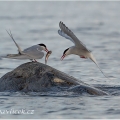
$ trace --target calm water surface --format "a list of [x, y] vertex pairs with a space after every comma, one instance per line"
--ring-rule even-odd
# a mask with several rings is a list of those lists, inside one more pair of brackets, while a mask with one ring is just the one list
[[[0, 92], [0, 110], [9, 110], [13, 109], [18, 110], [24, 109], [29, 110], [34, 110], [34, 114], [30, 115], [18, 114], [4, 114], [0, 115], [0, 118], [120, 118], [120, 78], [120, 36], [120, 2], [0, 2], [0, 54], [1, 56], [5, 55], [9, 53], [17, 53], [17, 49], [13, 42], [7, 34], [6, 29], [12, 31], [14, 37], [17, 42], [21, 47], [23, 49], [36, 44], [43, 43], [48, 47], [48, 49], [53, 51], [53, 52], [49, 59], [48, 64], [53, 67], [75, 77], [76, 78], [96, 87], [100, 87], [104, 90], [111, 94], [108, 96], [101, 96], [79, 95], [71, 93], [56, 92], [52, 93], [51, 92], [38, 94], [36, 93], [28, 93], [28, 94], [16, 92], [17, 93], [5, 92]], [[89, 60], [81, 59], [78, 56], [72, 55], [65, 58], [64, 61], [60, 61], [60, 57], [65, 49], [73, 45], [73, 43], [65, 39], [58, 35], [57, 31], [59, 28], [59, 21], [63, 21], [76, 35], [93, 53], [97, 60], [101, 68], [104, 72], [111, 80], [106, 79], [101, 73], [94, 63]], [[6, 73], [12, 70], [21, 64], [30, 61], [28, 60], [15, 60], [2, 58], [0, 61], [0, 77]], [[40, 60], [40, 62], [44, 63], [44, 59]]]

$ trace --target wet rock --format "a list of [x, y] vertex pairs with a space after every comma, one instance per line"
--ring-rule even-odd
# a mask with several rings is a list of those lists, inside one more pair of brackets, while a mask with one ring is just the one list
[[[38, 92], [43, 92], [48, 91], [52, 89], [52, 87], [59, 86], [64, 87], [68, 87], [68, 91], [74, 90], [72, 91], [74, 92], [76, 91], [80, 93], [83, 91], [84, 91], [92, 95], [106, 95], [107, 93], [103, 91], [96, 88], [91, 87], [90, 85], [86, 84], [81, 81], [76, 79], [73, 77], [66, 74], [51, 67], [47, 65], [41, 63], [35, 62], [29, 62], [24, 64], [23, 64], [18, 67], [12, 71], [10, 72], [9, 72], [2, 77], [0, 79], [0, 91], [22, 91], [27, 92], [31, 91]], [[78, 86], [80, 87], [71, 88], [74, 86]]]
[[88, 85], [75, 85], [77, 86], [70, 87], [67, 91], [76, 93], [81, 94], [86, 94], [87, 93], [91, 95], [107, 95], [107, 93], [102, 91], [103, 90], [98, 89]]

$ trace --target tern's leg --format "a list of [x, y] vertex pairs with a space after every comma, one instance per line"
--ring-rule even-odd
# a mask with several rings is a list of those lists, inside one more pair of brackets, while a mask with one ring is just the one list
[[35, 60], [34, 58], [34, 62], [37, 62], [36, 58]]
[[31, 62], [34, 62], [34, 59], [30, 59]]
[[35, 59], [29, 59], [33, 62], [37, 62], [37, 60]]
[[86, 57], [82, 56], [79, 57], [82, 58], [86, 59]]

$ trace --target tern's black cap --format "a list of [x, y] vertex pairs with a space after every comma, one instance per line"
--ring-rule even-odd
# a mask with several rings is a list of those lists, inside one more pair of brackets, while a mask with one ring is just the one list
[[38, 44], [38, 45], [43, 46], [46, 48], [46, 45], [41, 43], [42, 44]]
[[62, 53], [65, 54], [66, 52], [69, 48], [68, 48]]

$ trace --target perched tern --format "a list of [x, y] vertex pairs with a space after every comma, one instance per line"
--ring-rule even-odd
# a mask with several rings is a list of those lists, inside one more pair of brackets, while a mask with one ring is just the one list
[[[46, 46], [47, 45], [42, 44], [38, 44], [25, 49], [22, 51], [20, 47], [16, 42], [13, 37], [11, 31], [9, 33], [7, 30], [7, 32], [14, 42], [18, 49], [18, 54], [9, 54], [5, 57], [7, 58], [16, 59], [30, 59], [32, 61], [36, 61], [36, 59], [40, 59], [43, 58], [44, 54], [42, 51], [43, 50], [47, 52], [48, 53], [49, 52]], [[50, 56], [45, 56], [48, 57]], [[47, 59], [49, 58], [44, 58]], [[47, 62], [46, 60], [45, 63]]]
[[71, 40], [75, 45], [75, 46], [70, 47], [66, 49], [63, 53], [63, 56], [61, 58], [62, 61], [67, 55], [74, 54], [80, 56], [82, 58], [87, 59], [88, 58], [92, 60], [97, 66], [104, 76], [108, 78], [102, 71], [99, 66], [95, 58], [91, 52], [91, 51], [87, 49], [85, 45], [79, 40], [71, 30], [67, 27], [66, 26], [63, 22], [60, 21], [59, 26], [61, 30], [58, 30], [58, 34], [61, 36], [66, 38], [67, 39]]

